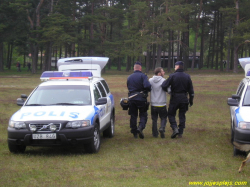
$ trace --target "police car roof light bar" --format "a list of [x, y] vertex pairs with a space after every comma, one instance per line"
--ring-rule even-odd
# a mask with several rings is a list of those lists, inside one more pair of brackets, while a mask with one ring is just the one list
[[43, 72], [40, 78], [42, 80], [60, 79], [88, 79], [86, 78], [91, 77], [93, 76], [92, 72], [84, 71], [86, 72], [79, 71], [75, 71], [71, 72], [67, 71], [60, 72], [52, 71], [47, 71]]

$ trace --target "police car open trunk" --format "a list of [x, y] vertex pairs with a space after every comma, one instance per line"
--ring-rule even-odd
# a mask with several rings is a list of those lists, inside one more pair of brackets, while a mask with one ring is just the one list
[[57, 64], [58, 68], [58, 71], [88, 71], [92, 72], [93, 76], [100, 77], [101, 77], [101, 71], [105, 66], [107, 63], [109, 59], [108, 57], [70, 57], [72, 58], [67, 58], [59, 59]]

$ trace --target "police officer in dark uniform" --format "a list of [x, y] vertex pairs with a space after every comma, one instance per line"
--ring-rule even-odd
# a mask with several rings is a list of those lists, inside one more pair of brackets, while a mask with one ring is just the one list
[[[148, 93], [151, 89], [151, 86], [146, 75], [141, 72], [142, 66], [140, 62], [136, 62], [134, 65], [134, 73], [130, 75], [127, 79], [127, 87], [129, 91], [128, 95], [129, 101], [129, 115], [131, 116], [130, 120], [130, 124], [131, 132], [134, 136], [134, 138], [137, 138], [137, 134], [139, 134], [139, 136], [142, 140], [144, 138], [143, 129], [145, 129], [146, 124], [148, 116], [147, 112], [148, 108], [147, 98], [148, 94]], [[139, 116], [140, 120], [137, 128], [137, 124], [138, 110], [139, 112]]]
[[[170, 138], [174, 138], [178, 135], [181, 139], [185, 126], [185, 123], [186, 119], [185, 114], [188, 110], [188, 103], [190, 106], [190, 108], [193, 104], [194, 92], [193, 88], [192, 81], [189, 75], [185, 73], [184, 72], [183, 68], [184, 64], [182, 61], [179, 61], [175, 63], [175, 71], [174, 73], [169, 75], [169, 78], [162, 83], [162, 86], [163, 90], [167, 91], [170, 85], [171, 87], [171, 95], [169, 107], [168, 112], [168, 116], [171, 128], [173, 129], [173, 133]], [[175, 120], [176, 112], [179, 108], [179, 130], [177, 127], [176, 118]], [[189, 94], [189, 98], [188, 100], [187, 93]]]

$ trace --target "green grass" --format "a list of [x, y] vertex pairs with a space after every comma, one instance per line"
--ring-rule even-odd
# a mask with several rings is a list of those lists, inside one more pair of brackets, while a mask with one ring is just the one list
[[[9, 152], [7, 144], [7, 125], [12, 114], [20, 108], [15, 103], [20, 94], [29, 94], [40, 82], [38, 73], [34, 75], [26, 72], [0, 73], [0, 186], [65, 186], [119, 186], [123, 187], [146, 186], [189, 186], [189, 182], [200, 182], [247, 181], [250, 185], [250, 165], [245, 167], [242, 173], [238, 174], [238, 169], [244, 156], [233, 157], [233, 147], [230, 142], [230, 126], [229, 107], [226, 102], [228, 97], [235, 92], [240, 80], [245, 76], [242, 72], [235, 74], [210, 70], [202, 70], [188, 71], [193, 81], [195, 93], [194, 104], [187, 113], [187, 119], [186, 128], [182, 139], [171, 139], [171, 130], [167, 122], [166, 139], [153, 138], [151, 130], [152, 125], [150, 111], [147, 126], [144, 131], [145, 139], [134, 139], [129, 128], [129, 118], [127, 111], [123, 111], [119, 104], [120, 98], [127, 97], [126, 79], [130, 72], [120, 72], [108, 69], [103, 76], [107, 81], [115, 98], [116, 112], [116, 131], [113, 139], [102, 139], [101, 148], [99, 154], [88, 154], [81, 148], [69, 147], [55, 148], [27, 147], [25, 154], [13, 154]], [[152, 70], [147, 76], [152, 77]]]

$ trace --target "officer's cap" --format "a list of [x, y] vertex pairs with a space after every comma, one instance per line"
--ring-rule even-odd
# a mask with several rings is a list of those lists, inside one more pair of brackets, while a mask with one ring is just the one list
[[179, 65], [183, 66], [185, 64], [181, 61], [177, 61], [175, 64], [175, 65]]
[[139, 61], [135, 62], [134, 66], [135, 65], [139, 65], [142, 66], [142, 65]]

